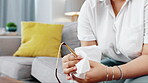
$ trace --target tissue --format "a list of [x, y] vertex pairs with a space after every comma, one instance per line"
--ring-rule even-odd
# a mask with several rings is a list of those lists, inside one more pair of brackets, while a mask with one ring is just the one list
[[82, 79], [85, 79], [86, 71], [87, 73], [90, 69], [89, 59], [90, 60], [97, 62], [100, 62], [102, 54], [101, 53], [101, 49], [99, 49], [99, 47], [95, 45], [93, 46], [88, 46], [75, 48], [75, 50], [76, 54], [84, 58], [79, 62], [76, 64], [77, 70], [75, 76]]

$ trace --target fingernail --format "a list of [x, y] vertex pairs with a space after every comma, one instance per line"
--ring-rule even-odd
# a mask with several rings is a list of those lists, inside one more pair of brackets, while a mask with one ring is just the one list
[[75, 58], [72, 54], [71, 58]]
[[80, 56], [78, 56], [77, 59], [84, 59]]
[[73, 80], [73, 78], [74, 77], [70, 76], [70, 80]]
[[74, 68], [72, 69], [76, 71], [78, 69], [76, 67], [72, 67]]
[[68, 75], [67, 80], [70, 80], [72, 78], [69, 76]]

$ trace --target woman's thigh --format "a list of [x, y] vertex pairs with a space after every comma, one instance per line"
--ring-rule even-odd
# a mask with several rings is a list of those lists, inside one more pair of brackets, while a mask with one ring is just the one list
[[[142, 77], [133, 78], [133, 79], [119, 80], [110, 81], [106, 81], [106, 83], [148, 83], [148, 76], [140, 76]], [[113, 60], [113, 59], [108, 58], [103, 60], [102, 59], [101, 63], [108, 66], [115, 66], [125, 64], [125, 63]], [[104, 82], [99, 82], [102, 83]]]
[[125, 80], [115, 80], [111, 81], [99, 82], [100, 83], [124, 83]]
[[126, 79], [124, 83], [148, 83], [148, 76], [142, 76], [140, 77], [139, 77], [131, 79]]
[[116, 66], [121, 65], [126, 63], [118, 61], [108, 58], [101, 60], [101, 63], [108, 66]]
[[[104, 59], [100, 62], [103, 64], [109, 66], [115, 66], [125, 64], [124, 62], [115, 61], [115, 60], [108, 58]], [[124, 83], [125, 80], [115, 80], [111, 81], [99, 82], [100, 83]]]
[[148, 76], [143, 76], [139, 77], [130, 79], [122, 80], [115, 80], [111, 81], [101, 82], [99, 83], [148, 83]]

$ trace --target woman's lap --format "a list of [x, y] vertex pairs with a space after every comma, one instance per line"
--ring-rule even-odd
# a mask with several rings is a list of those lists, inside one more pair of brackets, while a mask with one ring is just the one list
[[[148, 83], [148, 76], [140, 76], [142, 77], [132, 78], [133, 79], [120, 80], [106, 81], [106, 83], [146, 83], [147, 82]], [[125, 64], [125, 63], [118, 61], [113, 60], [113, 59], [108, 58], [103, 60], [102, 59], [101, 63], [108, 66], [116, 66], [120, 65]], [[101, 83], [103, 83], [102, 81]]]
[[100, 62], [103, 64], [109, 66], [116, 66], [120, 65], [125, 64], [124, 62], [116, 61], [112, 59], [108, 58], [104, 59]]
[[124, 83], [148, 83], [148, 76], [142, 76], [140, 77], [139, 77], [131, 79], [126, 79]]

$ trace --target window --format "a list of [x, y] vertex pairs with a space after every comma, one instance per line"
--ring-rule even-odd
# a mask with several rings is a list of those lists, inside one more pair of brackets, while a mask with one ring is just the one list
[[6, 28], [5, 27], [8, 22], [14, 22], [18, 27], [18, 32], [20, 32], [21, 21], [34, 21], [35, 19], [35, 0], [0, 0], [0, 27]]

